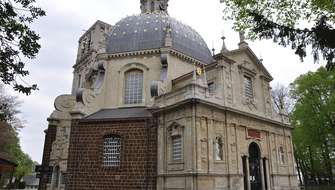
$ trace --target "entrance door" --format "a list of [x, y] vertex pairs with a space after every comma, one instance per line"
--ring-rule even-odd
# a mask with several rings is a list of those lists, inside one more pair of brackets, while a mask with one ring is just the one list
[[250, 179], [250, 184], [251, 190], [262, 190], [261, 173], [260, 159], [261, 159], [260, 151], [259, 146], [255, 143], [251, 143], [249, 147], [249, 168], [250, 176], [249, 181]]

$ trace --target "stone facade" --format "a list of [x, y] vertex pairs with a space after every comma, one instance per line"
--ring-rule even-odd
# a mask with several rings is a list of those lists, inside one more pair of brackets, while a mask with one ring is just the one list
[[[224, 43], [220, 54], [212, 56], [202, 38], [191, 28], [169, 17], [167, 13], [168, 0], [142, 0], [142, 14], [125, 18], [113, 26], [100, 21], [96, 22], [80, 39], [77, 60], [74, 66], [72, 94], [58, 96], [55, 101], [55, 110], [48, 119], [50, 127], [47, 131], [42, 168], [48, 168], [52, 177], [47, 178], [47, 172], [43, 173], [40, 186], [41, 190], [111, 189], [206, 190], [294, 190], [298, 187], [294, 161], [292, 142], [292, 128], [289, 123], [287, 115], [282, 111], [274, 111], [270, 94], [272, 77], [244, 40], [243, 33], [237, 50], [228, 50]], [[127, 75], [134, 71], [133, 75]]]

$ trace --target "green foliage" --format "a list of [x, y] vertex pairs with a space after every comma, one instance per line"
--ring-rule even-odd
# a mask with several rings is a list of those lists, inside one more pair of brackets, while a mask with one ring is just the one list
[[2, 146], [0, 146], [0, 152], [5, 154], [8, 155], [9, 159], [17, 164], [18, 164], [18, 166], [15, 171], [14, 176], [18, 179], [20, 179], [26, 175], [31, 173], [33, 171], [34, 163], [29, 156], [23, 152], [21, 148], [20, 143], [17, 132], [12, 128], [8, 126], [1, 126], [0, 128], [1, 136], [6, 136], [6, 139], [2, 139]]
[[25, 68], [25, 63], [21, 58], [30, 59], [35, 58], [41, 47], [38, 42], [40, 38], [34, 31], [29, 28], [29, 25], [36, 19], [45, 15], [45, 12], [41, 9], [32, 5], [36, 0], [0, 0], [0, 74], [0, 78], [4, 84], [12, 85], [14, 90], [24, 93], [28, 95], [33, 90], [37, 90], [37, 85], [28, 85], [23, 82], [19, 83], [17, 79], [23, 79], [21, 78], [30, 74]]
[[0, 153], [8, 156], [9, 159], [19, 165], [18, 166], [14, 175], [17, 179], [21, 179], [24, 176], [31, 173], [33, 169], [34, 164], [30, 157], [22, 151], [19, 140], [17, 131], [22, 126], [21, 121], [18, 116], [20, 105], [16, 97], [14, 97], [6, 93], [2, 85], [0, 83], [0, 146]]
[[295, 129], [293, 134], [293, 138], [295, 149], [295, 155], [306, 178], [313, 179], [320, 179], [320, 175], [322, 177], [332, 178], [332, 165], [334, 164], [335, 152], [335, 74], [335, 70], [329, 71], [322, 67], [315, 72], [310, 72], [297, 78], [291, 86], [291, 96], [295, 99], [296, 103], [291, 115], [291, 121]]
[[[234, 20], [234, 28], [239, 31], [246, 31], [250, 39], [271, 39], [276, 43], [285, 47], [289, 45], [301, 59], [303, 61], [307, 54], [307, 48], [311, 46], [311, 52], [315, 61], [318, 62], [320, 58], [320, 54], [327, 62], [327, 67], [329, 70], [335, 68], [335, 38], [334, 40], [335, 32], [334, 26], [335, 18], [335, 8], [333, 0], [283, 0], [279, 1], [267, 0], [221, 0], [225, 5], [224, 13], [224, 18], [228, 20]], [[300, 29], [301, 25], [307, 25], [309, 28]]]

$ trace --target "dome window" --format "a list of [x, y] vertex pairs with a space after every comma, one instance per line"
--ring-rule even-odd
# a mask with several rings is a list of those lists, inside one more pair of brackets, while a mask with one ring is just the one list
[[125, 79], [124, 98], [124, 103], [127, 104], [139, 104], [143, 103], [143, 72], [140, 70], [136, 70], [131, 70], [125, 73]]

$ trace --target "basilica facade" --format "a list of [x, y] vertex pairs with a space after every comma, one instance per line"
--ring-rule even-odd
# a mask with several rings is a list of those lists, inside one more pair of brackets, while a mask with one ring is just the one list
[[127, 17], [112, 25], [98, 21], [80, 38], [77, 59], [73, 69], [73, 78], [72, 93], [61, 95], [55, 99], [55, 109], [48, 119], [49, 124], [46, 132], [42, 166], [38, 169], [41, 175], [39, 190], [213, 190], [298, 190], [292, 143], [292, 128], [289, 123], [287, 115], [282, 111], [275, 111], [272, 104], [270, 83], [273, 78], [250, 48], [241, 33], [238, 49], [228, 50], [223, 40], [222, 50], [217, 54], [212, 54], [202, 37], [192, 28], [169, 16], [168, 11], [168, 0], [141, 0], [141, 14]]

